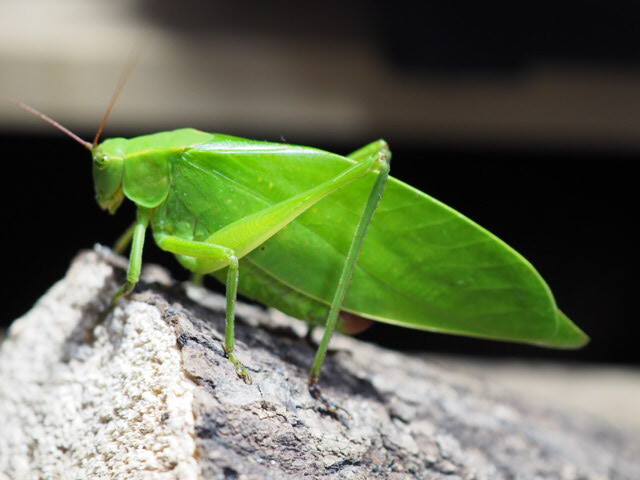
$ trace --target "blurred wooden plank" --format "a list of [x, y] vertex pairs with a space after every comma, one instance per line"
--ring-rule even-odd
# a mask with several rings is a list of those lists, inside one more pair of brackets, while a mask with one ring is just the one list
[[465, 363], [458, 357], [442, 357], [441, 361], [461, 369], [468, 373], [480, 376], [493, 383], [500, 384], [522, 396], [533, 401], [539, 401], [569, 411], [581, 412], [607, 421], [611, 424], [631, 428], [640, 428], [640, 369], [632, 367], [601, 364], [578, 364], [537, 361], [510, 360], [481, 360], [477, 358]]

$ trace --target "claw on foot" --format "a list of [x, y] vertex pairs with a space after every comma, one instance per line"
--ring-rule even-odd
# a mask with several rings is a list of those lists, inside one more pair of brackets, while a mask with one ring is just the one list
[[116, 307], [119, 302], [121, 298], [127, 295], [133, 291], [137, 283], [130, 282], [128, 281], [118, 289], [114, 295], [111, 302], [110, 310], [112, 310]]
[[122, 298], [130, 293], [135, 289], [136, 283], [127, 282], [119, 288], [113, 296], [111, 300], [110, 305], [103, 311], [99, 313], [96, 325], [102, 324], [113, 312], [119, 303]]
[[322, 403], [324, 407], [324, 409], [333, 415], [337, 415], [340, 411], [344, 412], [351, 420], [353, 418], [351, 414], [345, 409], [336, 403], [329, 397], [324, 393], [319, 385], [316, 380], [310, 379], [308, 386], [309, 392], [312, 397]]
[[225, 350], [227, 357], [233, 364], [237, 375], [243, 379], [244, 383], [249, 385], [253, 384], [251, 376], [249, 372], [243, 364], [238, 360], [233, 352], [228, 352]]

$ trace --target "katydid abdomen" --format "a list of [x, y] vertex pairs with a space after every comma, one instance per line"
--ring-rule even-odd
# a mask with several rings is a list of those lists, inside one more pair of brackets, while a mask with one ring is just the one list
[[[507, 340], [567, 347], [584, 340], [583, 334], [561, 317], [548, 287], [531, 265], [512, 249], [464, 216], [408, 185], [390, 178], [359, 257], [342, 309], [375, 320], [412, 328]], [[178, 150], [171, 157], [171, 187], [165, 201], [157, 207], [152, 223], [155, 230], [201, 241], [226, 225], [309, 189], [337, 175], [356, 162], [348, 158], [312, 148], [252, 141], [217, 135], [215, 140]], [[325, 318], [355, 229], [376, 174], [370, 173], [321, 200], [264, 243], [240, 260], [239, 292], [280, 309], [293, 316], [320, 325]], [[215, 277], [224, 280], [226, 272], [214, 272]]]

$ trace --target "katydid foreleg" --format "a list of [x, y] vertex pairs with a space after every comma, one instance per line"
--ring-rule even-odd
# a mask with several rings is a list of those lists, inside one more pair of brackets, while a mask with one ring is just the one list
[[146, 230], [149, 224], [151, 214], [151, 210], [138, 206], [136, 222], [123, 234], [124, 241], [119, 243], [127, 243], [131, 242], [131, 248], [129, 260], [129, 265], [127, 273], [127, 281], [115, 294], [112, 301], [110, 310], [117, 305], [118, 301], [125, 295], [129, 294], [135, 287], [140, 277], [142, 261], [142, 255]]

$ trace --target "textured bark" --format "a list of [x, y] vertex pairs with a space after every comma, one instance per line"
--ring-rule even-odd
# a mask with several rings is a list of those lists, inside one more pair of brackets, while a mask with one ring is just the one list
[[66, 277], [49, 291], [30, 312], [13, 324], [0, 351], [0, 479], [31, 479], [275, 479], [625, 479], [640, 479], [640, 436], [637, 431], [616, 427], [585, 415], [558, 410], [508, 392], [482, 378], [462, 361], [410, 356], [341, 336], [336, 337], [321, 380], [326, 392], [350, 413], [331, 416], [307, 394], [306, 377], [314, 352], [303, 338], [306, 326], [275, 311], [247, 305], [238, 306], [238, 355], [252, 373], [254, 385], [243, 384], [222, 352], [224, 298], [200, 289], [190, 288], [188, 299], [160, 268], [146, 269], [145, 282], [102, 323], [97, 320], [123, 276], [122, 260], [101, 248], [78, 255]]

